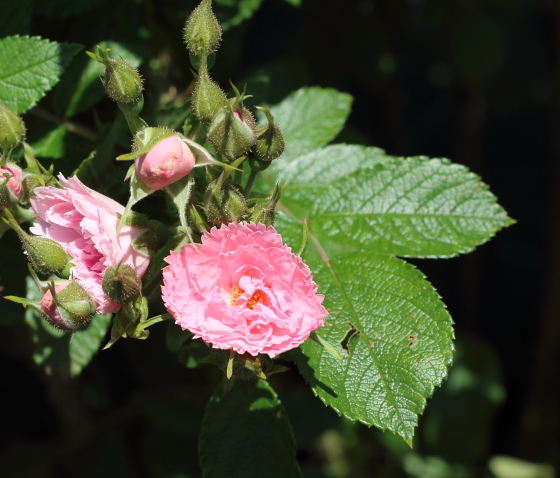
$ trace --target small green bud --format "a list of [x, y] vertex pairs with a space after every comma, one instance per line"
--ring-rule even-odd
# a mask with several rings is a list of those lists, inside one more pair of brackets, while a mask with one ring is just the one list
[[137, 250], [142, 248], [146, 249], [146, 255], [150, 255], [165, 244], [168, 238], [168, 232], [166, 227], [160, 222], [156, 220], [151, 220], [145, 215], [132, 211], [127, 217], [124, 224], [135, 228], [144, 229], [146, 230], [133, 241], [133, 247]]
[[255, 144], [257, 137], [255, 132], [256, 126], [255, 120], [249, 111], [244, 106], [239, 109], [234, 109], [231, 104], [224, 108], [212, 119], [208, 129], [208, 139], [217, 151], [232, 161], [243, 155]]
[[103, 276], [102, 284], [103, 292], [115, 302], [122, 305], [128, 302], [137, 296], [140, 291], [140, 283], [133, 268], [129, 265], [125, 265], [119, 264], [119, 265], [108, 267]]
[[190, 222], [193, 226], [197, 232], [201, 234], [209, 230], [209, 227], [206, 221], [202, 216], [195, 205], [193, 203], [189, 209], [188, 207], [188, 217]]
[[14, 148], [23, 141], [26, 132], [24, 123], [18, 114], [0, 103], [0, 148], [5, 152], [6, 152]]
[[221, 38], [222, 32], [219, 24], [212, 10], [212, 4], [211, 0], [202, 0], [198, 7], [191, 13], [187, 20], [184, 31], [184, 40], [187, 46], [188, 50], [195, 54], [202, 52], [204, 56], [214, 52], [218, 48]]
[[42, 307], [46, 313], [44, 317], [53, 327], [65, 330], [75, 330], [84, 326], [89, 322], [96, 311], [96, 304], [86, 291], [76, 282], [72, 281], [64, 286], [57, 286], [53, 280], [42, 300]]
[[245, 199], [238, 189], [218, 178], [209, 184], [204, 196], [204, 210], [208, 221], [213, 225], [218, 227], [222, 224], [228, 224], [239, 219], [248, 212]]
[[38, 187], [45, 186], [45, 182], [43, 178], [39, 175], [30, 173], [26, 173], [22, 182], [23, 189], [22, 194], [21, 201], [24, 203], [28, 203], [31, 197], [35, 196], [34, 190]]
[[260, 110], [264, 112], [269, 123], [258, 128], [257, 135], [257, 141], [253, 149], [253, 153], [258, 159], [269, 162], [281, 156], [285, 148], [285, 142], [283, 134], [277, 122], [275, 122], [273, 117], [268, 108], [256, 107]]
[[210, 78], [206, 64], [206, 60], [204, 59], [201, 66], [192, 96], [192, 104], [193, 110], [197, 118], [203, 123], [208, 124], [223, 108], [227, 103], [227, 99], [225, 94], [215, 82]]
[[143, 102], [139, 102], [143, 88], [143, 81], [137, 69], [125, 60], [109, 58], [108, 53], [111, 49], [100, 50], [101, 57], [88, 53], [91, 57], [104, 64], [105, 68], [102, 79], [106, 92], [110, 98], [119, 103], [137, 103], [136, 106], [142, 109]]
[[60, 271], [65, 267], [68, 261], [68, 256], [62, 247], [55, 241], [48, 238], [33, 236], [26, 233], [19, 225], [10, 212], [6, 209], [4, 213], [9, 219], [2, 218], [18, 235], [22, 243], [31, 264], [36, 271], [43, 274], [49, 274]]
[[248, 97], [238, 91], [236, 87], [232, 84], [236, 96], [228, 101], [225, 107], [220, 110], [213, 118], [208, 128], [208, 139], [217, 151], [232, 161], [246, 153], [257, 141], [256, 128], [256, 123], [254, 118], [247, 108], [243, 107], [243, 100]]
[[273, 226], [275, 221], [276, 213], [276, 206], [280, 198], [282, 190], [282, 186], [276, 185], [275, 189], [269, 200], [254, 207], [250, 215], [248, 221], [256, 223], [262, 223], [268, 226]]

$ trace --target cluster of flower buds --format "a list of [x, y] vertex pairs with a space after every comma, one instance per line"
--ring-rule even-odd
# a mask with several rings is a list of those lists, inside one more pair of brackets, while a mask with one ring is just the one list
[[251, 191], [256, 175], [265, 169], [283, 153], [285, 144], [283, 134], [268, 108], [256, 107], [266, 116], [266, 124], [258, 126], [253, 115], [244, 104], [244, 100], [250, 96], [242, 93], [232, 84], [234, 97], [228, 99], [216, 82], [210, 77], [208, 65], [219, 45], [221, 34], [220, 27], [212, 11], [211, 0], [203, 0], [188, 18], [184, 32], [184, 40], [191, 54], [192, 65], [198, 70], [196, 82], [192, 95], [192, 109], [203, 130], [206, 134], [205, 139], [210, 143], [220, 159], [230, 163], [234, 167], [240, 167], [239, 158], [247, 158], [251, 174], [243, 188], [242, 177], [238, 172], [232, 175], [230, 170], [224, 170], [221, 175], [210, 182], [202, 199], [201, 204], [205, 217], [201, 217], [199, 209], [195, 208], [189, 209], [189, 217], [195, 229], [200, 231], [205, 225], [218, 226], [241, 220], [253, 220], [269, 225], [274, 224], [275, 208], [280, 196], [281, 188], [276, 188], [275, 192], [265, 203], [249, 208], [246, 199]]

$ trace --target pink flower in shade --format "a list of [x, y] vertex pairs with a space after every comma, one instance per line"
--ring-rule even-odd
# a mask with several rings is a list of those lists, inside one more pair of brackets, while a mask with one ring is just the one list
[[142, 278], [148, 267], [150, 260], [149, 256], [135, 250], [133, 243], [146, 229], [125, 225], [117, 237], [116, 233], [119, 221], [117, 214], [121, 215], [124, 211], [124, 207], [111, 199], [86, 187], [76, 176], [66, 180], [61, 174], [58, 179], [64, 188], [48, 187], [39, 187], [35, 189], [35, 196], [31, 198], [32, 209], [37, 215], [34, 226], [29, 230], [36, 235], [52, 239], [58, 242], [72, 258], [72, 276], [93, 298], [97, 305], [97, 312], [103, 314], [116, 311], [121, 307], [105, 295], [102, 289], [103, 274], [108, 267], [123, 264], [130, 265], [136, 272], [138, 279]]
[[7, 163], [4, 168], [0, 168], [0, 181], [3, 182], [6, 178], [5, 173], [11, 176], [8, 181], [6, 185], [11, 194], [16, 202], [20, 200], [22, 195], [22, 185], [23, 173], [21, 169], [16, 165], [12, 163]]
[[137, 176], [149, 187], [154, 190], [159, 190], [180, 179], [189, 174], [195, 165], [196, 158], [187, 145], [177, 136], [169, 136], [159, 142], [148, 152], [140, 156], [136, 160], [135, 167]]
[[185, 245], [180, 252], [172, 252], [165, 260], [169, 264], [163, 271], [162, 295], [167, 308], [181, 327], [190, 330], [196, 338], [201, 338], [215, 348], [232, 349], [238, 353], [267, 354], [271, 357], [296, 347], [309, 337], [310, 333], [323, 325], [328, 312], [322, 305], [324, 296], [316, 293], [317, 287], [312, 278], [310, 270], [282, 241], [281, 237], [273, 227], [267, 227], [263, 224], [233, 222], [218, 229], [214, 227], [203, 235], [201, 246]]

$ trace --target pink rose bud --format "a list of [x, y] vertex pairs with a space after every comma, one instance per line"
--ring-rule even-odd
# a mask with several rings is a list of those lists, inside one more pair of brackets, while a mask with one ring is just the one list
[[55, 240], [72, 259], [73, 267], [71, 273], [74, 280], [80, 284], [96, 303], [98, 313], [105, 314], [118, 311], [122, 307], [105, 294], [102, 287], [103, 274], [109, 267], [121, 264], [129, 265], [136, 273], [138, 280], [144, 275], [149, 265], [151, 253], [147, 247], [136, 246], [136, 241], [149, 229], [132, 225], [124, 225], [119, 235], [116, 233], [120, 218], [125, 209], [122, 205], [82, 184], [77, 177], [67, 179], [60, 175], [59, 180], [64, 189], [49, 187], [39, 187], [35, 189], [35, 195], [30, 200], [32, 209], [37, 215], [35, 226], [29, 229], [35, 235]]
[[314, 331], [323, 325], [328, 312], [322, 305], [324, 296], [317, 293], [317, 286], [313, 281], [310, 269], [282, 242], [282, 238], [273, 227], [267, 227], [263, 224], [233, 222], [218, 229], [214, 228], [202, 235], [202, 244], [184, 246], [180, 252], [172, 252], [165, 260], [169, 264], [163, 271], [162, 296], [168, 311], [174, 317], [177, 324], [193, 333], [195, 338], [201, 338], [215, 348], [256, 355], [262, 353], [272, 357], [298, 346]]
[[41, 300], [42, 314], [49, 324], [58, 329], [63, 330], [75, 330], [86, 325], [94, 314], [96, 309], [95, 304], [92, 299], [82, 287], [77, 282], [69, 281], [64, 281], [54, 285], [55, 297], [50, 289], [45, 292]]
[[[48, 317], [47, 321], [54, 327], [61, 329], [66, 329], [65, 324], [60, 315], [52, 294], [50, 290], [47, 290], [44, 294], [41, 300], [41, 304], [43, 311]], [[71, 282], [67, 281], [60, 284], [55, 285], [55, 292], [59, 292]]]
[[10, 207], [19, 202], [22, 196], [23, 186], [22, 188], [23, 172], [15, 163], [7, 162], [3, 168], [0, 168], [0, 208]]
[[195, 164], [196, 159], [189, 147], [176, 136], [170, 136], [158, 142], [148, 153], [139, 156], [136, 160], [136, 174], [147, 186], [154, 190], [158, 190], [163, 188], [182, 178], [191, 172]]

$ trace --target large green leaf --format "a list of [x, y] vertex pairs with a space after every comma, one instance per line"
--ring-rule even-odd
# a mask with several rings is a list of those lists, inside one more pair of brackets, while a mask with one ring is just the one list
[[277, 105], [270, 109], [276, 121], [281, 127], [286, 141], [286, 149], [283, 155], [272, 163], [270, 167], [260, 175], [265, 182], [261, 187], [266, 187], [270, 190], [274, 185], [278, 175], [293, 159], [326, 145], [340, 132], [350, 112], [352, 96], [329, 88], [310, 87], [301, 89], [293, 93]]
[[[87, 109], [105, 97], [105, 90], [99, 78], [105, 67], [84, 53], [74, 59], [54, 90], [54, 104], [56, 112], [65, 117], [70, 117]], [[135, 67], [139, 66], [146, 53], [145, 49], [136, 45], [129, 45], [112, 41], [108, 41], [98, 44], [103, 49], [111, 49], [110, 57], [121, 58], [127, 61]], [[97, 51], [97, 46], [90, 46], [89, 51]]]
[[292, 430], [284, 409], [278, 397], [266, 380], [253, 380], [249, 381], [237, 381], [226, 395], [220, 385], [209, 401], [203, 422], [199, 446], [200, 461], [206, 478], [302, 478], [301, 473], [295, 459], [295, 445]]
[[448, 257], [472, 251], [475, 247], [487, 241], [500, 229], [513, 223], [480, 178], [463, 166], [444, 159], [412, 158], [392, 158], [388, 157], [371, 168], [362, 169], [330, 185], [315, 203], [312, 213], [314, 224], [323, 234], [335, 242], [358, 249], [371, 248], [375, 250], [406, 257]]
[[28, 37], [12, 36], [0, 40], [0, 102], [18, 113], [23, 113], [33, 106], [56, 84], [69, 61], [82, 48], [81, 45], [51, 42], [37, 37]]
[[[62, 377], [75, 376], [79, 375], [84, 367], [90, 362], [92, 357], [99, 349], [111, 319], [111, 314], [103, 315], [95, 314], [88, 326], [75, 332], [73, 338], [68, 334], [52, 328], [32, 308], [28, 307], [25, 312], [25, 321], [32, 330], [32, 338], [35, 347], [32, 359], [40, 366], [44, 368], [46, 373]], [[41, 300], [41, 294], [33, 279], [29, 275], [26, 279], [27, 292], [26, 297], [31, 300]]]
[[279, 176], [279, 181], [286, 180], [281, 202], [299, 221], [307, 217], [315, 234], [350, 250], [373, 250], [406, 257], [449, 257], [470, 251], [493, 236], [497, 231], [513, 222], [497, 203], [495, 198], [480, 178], [461, 165], [451, 163], [444, 159], [387, 157], [381, 149], [342, 145], [334, 145], [294, 159]]
[[286, 181], [282, 196], [282, 203], [289, 207], [292, 212], [299, 218], [310, 217], [315, 201], [327, 190], [331, 183], [342, 178], [351, 173], [360, 169], [373, 166], [386, 158], [384, 151], [378, 148], [367, 148], [363, 146], [338, 144], [318, 149], [294, 159], [280, 171], [277, 181], [279, 183]]
[[314, 278], [325, 297], [324, 305], [330, 311], [326, 325], [318, 332], [345, 355], [344, 360], [338, 360], [313, 341], [308, 340], [294, 354], [300, 371], [322, 401], [350, 419], [397, 433], [411, 444], [417, 417], [424, 409], [427, 399], [446, 376], [448, 365], [452, 362], [453, 338], [452, 320], [436, 292], [417, 269], [398, 258], [375, 253], [353, 252], [335, 257], [326, 263], [313, 264]]

